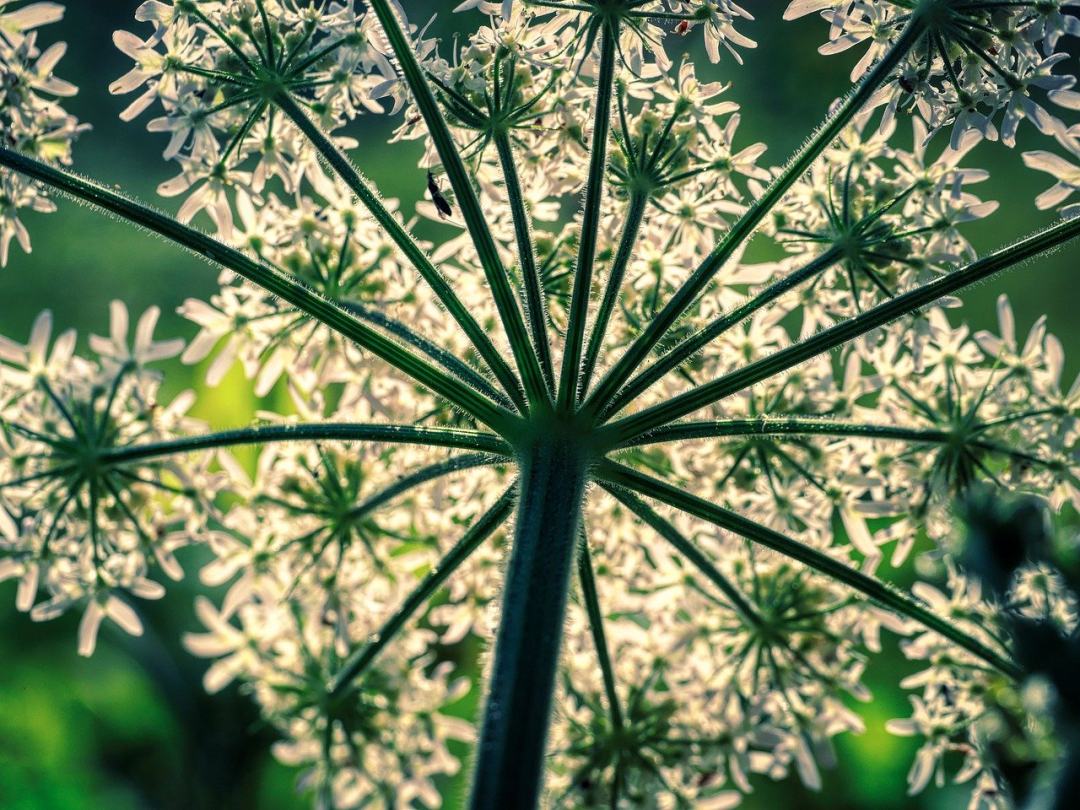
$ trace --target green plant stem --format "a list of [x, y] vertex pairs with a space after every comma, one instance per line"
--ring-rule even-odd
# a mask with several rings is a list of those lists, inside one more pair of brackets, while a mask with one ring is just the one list
[[592, 416], [600, 413], [625, 382], [641, 365], [655, 346], [704, 289], [720, 269], [753, 233], [765, 217], [822, 152], [857, 114], [923, 34], [925, 23], [920, 15], [914, 13], [898, 38], [875, 66], [825, 120], [812, 137], [799, 151], [764, 193], [731, 228], [712, 252], [683, 284], [601, 381], [586, 402], [584, 410]]
[[708, 558], [668, 521], [627, 488], [602, 482], [601, 486], [668, 542], [716, 586], [743, 620], [752, 625], [759, 625], [761, 620], [754, 609], [734, 584], [715, 567]]
[[545, 407], [550, 404], [550, 397], [520, 309], [470, 177], [432, 91], [418, 62], [393, 5], [387, 0], [370, 0], [369, 5], [376, 15], [391, 47], [402, 75], [410, 89], [443, 165], [492, 292], [531, 406]]
[[403, 323], [379, 311], [355, 302], [347, 301], [342, 303], [343, 308], [360, 319], [378, 326], [412, 346], [439, 364], [452, 374], [487, 396], [502, 407], [511, 409], [515, 407], [506, 394], [498, 390], [480, 373], [450, 351], [425, 338]]
[[546, 740], [551, 712], [571, 571], [578, 542], [588, 460], [582, 453], [582, 438], [553, 425], [520, 450], [519, 466], [521, 478], [517, 518], [509, 564], [504, 579], [501, 616], [479, 742], [470, 803], [471, 810], [499, 810], [537, 807], [543, 783]]
[[652, 430], [782, 372], [946, 296], [1054, 248], [1080, 235], [1080, 218], [1073, 218], [999, 250], [965, 267], [908, 292], [897, 296], [842, 323], [824, 330], [798, 343], [685, 393], [602, 428], [598, 437], [601, 444], [612, 447], [642, 437]]
[[192, 2], [186, 11], [193, 15], [215, 35], [219, 40], [227, 45], [246, 68], [249, 74], [254, 75], [257, 71], [257, 67], [228, 33], [212, 20]]
[[400, 478], [392, 484], [368, 497], [347, 512], [347, 518], [355, 521], [383, 506], [397, 497], [422, 484], [453, 473], [485, 466], [490, 466], [507, 460], [503, 457], [486, 453], [470, 453], [451, 457], [447, 459], [421, 468]]
[[487, 538], [491, 536], [509, 515], [515, 502], [516, 487], [512, 485], [465, 533], [455, 546], [441, 559], [372, 638], [348, 656], [344, 663], [329, 685], [329, 699], [336, 702], [346, 695], [354, 681], [368, 668], [378, 655], [407, 622]]
[[621, 290], [627, 267], [632, 255], [648, 201], [647, 193], [634, 191], [631, 195], [621, 236], [606, 284], [604, 294], [595, 317], [588, 345], [586, 349], [578, 396], [579, 400], [584, 398], [590, 384], [604, 341], [609, 320]]
[[595, 8], [581, 3], [561, 2], [554, 0], [525, 0], [526, 5], [556, 9], [564, 11], [570, 10], [591, 13], [595, 13]]
[[774, 283], [733, 310], [720, 316], [676, 346], [630, 380], [601, 412], [601, 420], [609, 418], [669, 372], [677, 367], [718, 337], [785, 293], [822, 272], [837, 262], [842, 254], [840, 248], [831, 248], [802, 267]]
[[709, 438], [778, 435], [816, 435], [839, 436], [938, 444], [950, 441], [955, 437], [949, 431], [937, 429], [842, 422], [825, 417], [796, 417], [764, 415], [757, 418], [745, 419], [678, 422], [665, 425], [621, 446], [633, 446]]
[[278, 63], [275, 44], [275, 38], [267, 12], [263, 0], [255, 0], [263, 27], [266, 46], [267, 62], [272, 66], [276, 67]]
[[577, 259], [560, 375], [557, 408], [564, 413], [576, 408], [582, 375], [582, 350], [592, 289], [592, 276], [599, 231], [610, 124], [618, 32], [614, 22], [601, 24], [600, 39], [600, 57], [589, 166]]
[[498, 432], [514, 433], [519, 423], [518, 417], [493, 403], [476, 391], [361, 322], [338, 304], [316, 293], [281, 271], [263, 264], [199, 231], [181, 224], [171, 217], [134, 201], [103, 186], [0, 146], [0, 165], [37, 180], [76, 199], [84, 201], [162, 236], [234, 272], [284, 300], [323, 324], [366, 349]]
[[633, 490], [778, 552], [856, 590], [882, 606], [919, 623], [942, 636], [1013, 679], [1023, 674], [1016, 664], [967, 634], [953, 622], [937, 615], [912, 597], [835, 559], [829, 555], [679, 488], [615, 462], [603, 461], [598, 466], [597, 473], [603, 481]]
[[412, 444], [458, 448], [507, 456], [511, 452], [509, 447], [498, 435], [461, 429], [420, 427], [409, 425], [347, 423], [323, 423], [319, 424], [294, 424], [255, 426], [143, 444], [130, 445], [110, 450], [102, 454], [102, 461], [111, 464], [123, 464], [222, 447], [296, 441], [364, 441], [395, 444]]
[[578, 572], [582, 595], [589, 621], [590, 629], [600, 666], [613, 729], [620, 730], [623, 726], [623, 715], [617, 691], [613, 667], [604, 629], [603, 618], [588, 542], [583, 531], [578, 554]]
[[451, 285], [433, 264], [427, 255], [390, 211], [386, 209], [378, 195], [368, 184], [341, 149], [327, 136], [288, 92], [283, 90], [274, 97], [275, 104], [303, 133], [338, 176], [346, 183], [428, 284], [439, 300], [462, 329], [520, 411], [525, 412], [527, 407], [520, 390], [520, 383], [487, 334], [458, 297]]
[[553, 363], [546, 329], [547, 313], [543, 293], [543, 284], [536, 262], [530, 224], [529, 212], [526, 208], [509, 136], [505, 131], [500, 131], [493, 137], [502, 169], [514, 227], [525, 295], [526, 313], [535, 348], [550, 396], [554, 398], [555, 390]]

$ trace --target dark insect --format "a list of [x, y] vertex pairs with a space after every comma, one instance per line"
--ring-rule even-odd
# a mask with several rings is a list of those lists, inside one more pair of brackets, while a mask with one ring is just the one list
[[675, 28], [675, 33], [684, 36], [688, 34], [690, 30], [690, 24], [689, 20], [681, 20]]
[[899, 84], [904, 91], [908, 93], [913, 93], [915, 90], [915, 83], [911, 78], [901, 75], [898, 80]]
[[431, 171], [428, 171], [427, 178], [427, 188], [432, 201], [438, 211], [441, 218], [445, 219], [451, 216], [453, 212], [452, 207], [439, 188]]

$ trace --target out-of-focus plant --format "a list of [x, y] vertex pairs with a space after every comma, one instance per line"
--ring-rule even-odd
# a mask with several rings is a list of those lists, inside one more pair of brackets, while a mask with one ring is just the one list
[[[1080, 698], [1074, 670], [1080, 659], [1080, 640], [1077, 636], [1077, 608], [1080, 603], [1080, 568], [1075, 538], [1057, 539], [1044, 502], [1035, 498], [1005, 500], [982, 488], [968, 495], [963, 511], [965, 530], [960, 549], [960, 561], [968, 575], [980, 582], [996, 605], [995, 621], [1014, 651], [1014, 659], [1024, 673], [1018, 681], [1000, 681], [990, 692], [985, 711], [953, 729], [969, 743], [988, 748], [998, 779], [998, 790], [1007, 789], [1007, 799], [1024, 808], [1063, 810], [1074, 805], [1080, 790]], [[928, 685], [925, 698], [937, 704], [967, 700], [963, 693], [950, 694]]]
[[[41, 620], [80, 610], [79, 651], [89, 655], [106, 618], [137, 636], [144, 628], [129, 599], [156, 599], [182, 572], [175, 550], [198, 543], [212, 554], [201, 581], [227, 588], [222, 604], [195, 604], [206, 630], [185, 639], [192, 653], [214, 659], [204, 683], [211, 692], [239, 679], [280, 734], [277, 757], [300, 767], [319, 807], [438, 806], [438, 779], [461, 769], [459, 741], [476, 739], [471, 807], [733, 807], [757, 773], [818, 786], [836, 735], [863, 727], [847, 698], [870, 699], [861, 676], [885, 629], [924, 670], [904, 683], [921, 693], [893, 731], [925, 740], [910, 774], [913, 792], [954, 773], [973, 786], [972, 806], [1007, 806], [1011, 794], [993, 737], [982, 726], [1007, 684], [1033, 672], [1030, 649], [1006, 631], [1016, 611], [960, 573], [948, 542], [951, 500], [978, 484], [1042, 494], [1053, 508], [1080, 502], [1075, 473], [1079, 387], [1062, 387], [1063, 348], [1039, 321], [1021, 342], [1007, 300], [999, 303], [1000, 334], [973, 333], [947, 314], [956, 293], [1080, 236], [1080, 219], [1066, 219], [979, 259], [962, 232], [995, 209], [971, 190], [987, 173], [966, 163], [980, 139], [1012, 145], [1021, 124], [1048, 136], [1051, 147], [1023, 157], [1058, 180], [1037, 202], [1052, 209], [1076, 186], [1077, 127], [1057, 118], [1079, 105], [1061, 38], [1080, 34], [1070, 0], [794, 0], [786, 15], [821, 14], [829, 24], [825, 53], [865, 46], [850, 91], [782, 168], [761, 165], [766, 146], [740, 141], [738, 107], [664, 47], [701, 34], [713, 62], [751, 46], [752, 15], [730, 0], [466, 1], [486, 22], [447, 48], [410, 23], [394, 0], [149, 0], [135, 10], [140, 33], [116, 32], [115, 43], [135, 64], [110, 89], [134, 98], [122, 117], [149, 115], [179, 173], [159, 190], [184, 199], [174, 217], [67, 170], [81, 125], [58, 103], [76, 88], [52, 75], [64, 46], [40, 46], [37, 29], [63, 13], [55, 2], [0, 2], [0, 246], [31, 249], [21, 213], [51, 210], [59, 192], [193, 250], [223, 269], [217, 294], [181, 307], [199, 331], [191, 342], [154, 340], [156, 309], [131, 326], [125, 305], [114, 304], [109, 337], [91, 337], [89, 359], [42, 314], [26, 344], [0, 340], [0, 578], [18, 580], [17, 606]], [[208, 434], [188, 416], [192, 394], [161, 402], [160, 360], [209, 361], [210, 385], [239, 361], [260, 395], [282, 385], [295, 405], [248, 427]], [[384, 199], [350, 160], [365, 151], [364, 115], [398, 115], [394, 139], [423, 142], [415, 212], [445, 226], [436, 244], [421, 243], [397, 201]], [[491, 641], [479, 727], [460, 718], [460, 698], [474, 686], [453, 669], [468, 636]], [[907, 594], [887, 581], [920, 540], [926, 577]], [[1069, 594], [1031, 584], [1023, 593], [1047, 615], [1072, 620]], [[743, 259], [750, 238], [771, 242], [786, 259], [756, 264]], [[265, 444], [250, 479], [229, 448]], [[1017, 723], [1043, 722], [1018, 702]], [[214, 236], [189, 225], [198, 215], [214, 226]], [[1032, 759], [1053, 758], [1052, 746], [1034, 745]]]

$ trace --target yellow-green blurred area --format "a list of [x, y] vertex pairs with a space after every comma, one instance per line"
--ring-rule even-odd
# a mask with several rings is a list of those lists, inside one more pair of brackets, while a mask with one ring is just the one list
[[[199, 587], [193, 575], [159, 603], [142, 605], [149, 629], [138, 641], [105, 631], [92, 660], [75, 656], [75, 617], [38, 625], [14, 611], [14, 582], [0, 585], [0, 803], [2, 810], [126, 810], [138, 808], [257, 808], [271, 810], [308, 807], [310, 801], [294, 791], [294, 773], [274, 763], [269, 752], [274, 735], [236, 688], [209, 698], [199, 682], [205, 665], [180, 647], [181, 633], [196, 627], [191, 603]], [[13, 251], [10, 265], [0, 273], [0, 332], [23, 342], [38, 311], [51, 308], [58, 328], [76, 327], [81, 337], [108, 329], [108, 301], [122, 298], [135, 315], [153, 304], [164, 310], [159, 337], [193, 336], [195, 329], [174, 313], [184, 298], [210, 296], [218, 272], [168, 244], [76, 204], [61, 200], [58, 214], [26, 216], [33, 240], [32, 256]], [[857, 56], [825, 58], [815, 53], [828, 27], [815, 17], [791, 24], [779, 20], [786, 0], [746, 3], [759, 19], [740, 28], [759, 42], [740, 67], [729, 55], [717, 66], [698, 58], [700, 78], [734, 83], [728, 94], [742, 104], [741, 144], [768, 142], [767, 163], [781, 164], [826, 112], [828, 104], [848, 87], [848, 72]], [[76, 169], [155, 203], [155, 186], [178, 172], [160, 157], [165, 142], [144, 132], [149, 115], [130, 125], [117, 118], [130, 99], [110, 97], [106, 86], [131, 66], [110, 42], [114, 28], [146, 32], [133, 18], [137, 0], [71, 0], [65, 22], [42, 30], [42, 41], [67, 40], [70, 48], [57, 73], [82, 89], [65, 107], [95, 127], [76, 144]], [[911, 668], [893, 647], [869, 666], [868, 682], [875, 700], [859, 707], [867, 733], [839, 739], [835, 766], [824, 771], [824, 790], [811, 794], [793, 778], [779, 784], [758, 778], [746, 808], [955, 808], [967, 803], [962, 791], [947, 788], [908, 798], [905, 777], [917, 742], [885, 734], [885, 720], [907, 714], [907, 698], [896, 684]], [[1080, 368], [1080, 323], [1076, 311], [1077, 247], [1071, 246], [964, 294], [964, 315], [976, 328], [995, 326], [994, 300], [1000, 291], [1011, 295], [1021, 331], [1044, 312], [1070, 354], [1067, 374]], [[1050, 180], [1023, 168], [1018, 151], [986, 143], [966, 163], [990, 168], [992, 179], [976, 189], [982, 198], [1000, 200], [1001, 211], [970, 228], [969, 236], [982, 252], [1032, 231], [1049, 221], [1031, 202]], [[403, 198], [407, 211], [426, 188], [417, 145], [385, 144], [391, 122], [368, 116], [353, 132], [361, 142], [353, 157], [386, 196]], [[206, 389], [200, 368], [171, 367], [167, 390], [198, 389], [197, 415], [216, 427], [246, 424], [256, 406], [249, 384], [235, 369], [218, 388]], [[446, 5], [404, 1], [413, 21], [424, 22], [438, 5], [442, 35], [481, 22], [477, 14], [453, 17]], [[190, 575], [201, 563], [197, 549], [182, 560]], [[448, 789], [447, 805], [460, 804], [461, 780]], [[944, 135], [930, 149], [942, 149]]]

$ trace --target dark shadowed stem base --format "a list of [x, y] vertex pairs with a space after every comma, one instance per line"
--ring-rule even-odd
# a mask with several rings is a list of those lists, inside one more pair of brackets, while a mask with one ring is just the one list
[[536, 806], [543, 784], [545, 746], [551, 710], [571, 572], [578, 543], [582, 503], [586, 481], [587, 458], [576, 438], [557, 429], [541, 436], [522, 451], [519, 507], [511, 557], [505, 580], [501, 620], [495, 647], [495, 658], [477, 754], [471, 803], [473, 810], [529, 809]]

